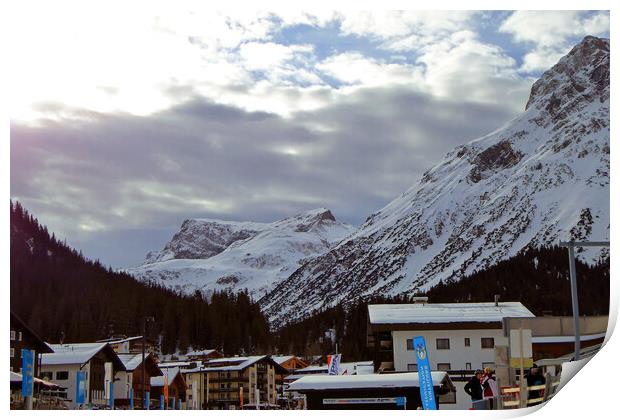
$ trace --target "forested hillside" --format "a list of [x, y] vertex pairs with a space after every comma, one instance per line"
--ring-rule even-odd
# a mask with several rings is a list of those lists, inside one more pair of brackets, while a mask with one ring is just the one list
[[165, 353], [175, 352], [177, 347], [183, 351], [190, 345], [194, 347], [223, 349], [224, 353], [267, 352], [270, 346], [268, 325], [259, 308], [245, 293], [236, 294], [216, 293], [207, 299], [198, 292], [191, 296], [183, 296], [153, 284], [142, 284], [126, 274], [115, 272], [96, 261], [90, 261], [79, 252], [62, 243], [17, 202], [11, 202], [10, 301], [11, 309], [29, 324], [44, 340], [55, 343], [63, 337], [65, 342], [81, 342], [101, 339], [113, 334], [141, 335], [144, 316], [154, 316], [155, 322], [148, 328], [148, 335], [154, 338], [161, 336], [161, 350]]

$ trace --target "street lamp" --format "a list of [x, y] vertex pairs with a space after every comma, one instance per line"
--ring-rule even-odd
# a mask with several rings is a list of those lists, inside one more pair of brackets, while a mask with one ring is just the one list
[[142, 391], [143, 409], [147, 409], [146, 404], [150, 403], [146, 400], [146, 380], [145, 357], [145, 343], [146, 327], [148, 322], [154, 322], [154, 316], [145, 316], [143, 322], [142, 346]]
[[599, 241], [599, 242], [586, 241], [580, 242], [568, 241], [570, 242], [560, 242], [560, 247], [568, 247], [569, 261], [569, 268], [571, 287], [572, 309], [573, 313], [575, 338], [574, 353], [574, 361], [580, 360], [580, 337], [579, 314], [578, 300], [575, 263], [575, 258], [574, 247], [610, 247], [610, 242]]

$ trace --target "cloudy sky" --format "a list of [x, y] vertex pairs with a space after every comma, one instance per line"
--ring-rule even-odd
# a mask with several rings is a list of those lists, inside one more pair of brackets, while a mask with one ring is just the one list
[[58, 236], [90, 256], [118, 268], [139, 265], [147, 251], [161, 248], [186, 217], [211, 217], [232, 220], [273, 221], [311, 208], [328, 207], [342, 220], [356, 225], [418, 181], [421, 174], [454, 147], [496, 129], [523, 110], [533, 81], [586, 35], [609, 36], [609, 13], [584, 11], [516, 12], [443, 11], [371, 12], [219, 12], [197, 8], [115, 8], [90, 4], [82, 10], [40, 5], [34, 16], [22, 1], [10, 20], [10, 30], [11, 198], [19, 200]]

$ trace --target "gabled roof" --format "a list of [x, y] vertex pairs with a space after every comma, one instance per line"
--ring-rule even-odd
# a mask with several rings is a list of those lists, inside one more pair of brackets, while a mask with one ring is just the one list
[[485, 302], [481, 303], [446, 303], [402, 304], [368, 304], [369, 324], [422, 324], [445, 323], [492, 323], [499, 322], [508, 317], [521, 317], [532, 318], [536, 316], [519, 302], [499, 302], [496, 306], [495, 302]]
[[185, 381], [179, 367], [171, 367], [162, 369], [163, 375], [159, 376], [155, 376], [151, 377], [151, 387], [164, 387], [164, 379], [165, 375], [168, 375], [168, 385], [171, 385], [178, 377], [181, 382], [185, 385]]
[[237, 357], [212, 359], [206, 362], [203, 362], [203, 366], [192, 369], [183, 369], [184, 373], [206, 372], [223, 371], [237, 371], [242, 370], [258, 362], [264, 361], [272, 365], [277, 373], [288, 373], [288, 371], [274, 361], [271, 357], [264, 355], [255, 356]]
[[189, 352], [184, 355], [184, 356], [188, 358], [191, 357], [199, 357], [208, 356], [214, 354], [219, 354], [219, 352], [215, 349], [206, 349], [204, 350], [198, 350]]
[[96, 355], [101, 352], [105, 352], [112, 362], [116, 370], [125, 370], [124, 366], [118, 356], [113, 350], [108, 343], [69, 343], [65, 344], [48, 344], [55, 353], [47, 354], [42, 354], [41, 359], [42, 365], [77, 364], [82, 364], [86, 363]]
[[17, 325], [31, 336], [34, 342], [33, 344], [38, 348], [34, 349], [39, 353], [52, 353], [53, 351], [48, 344], [43, 341], [38, 335], [33, 332], [23, 320], [12, 311], [10, 311], [10, 325]]
[[272, 359], [277, 363], [281, 365], [292, 359], [296, 357], [297, 356], [292, 355], [288, 355], [286, 356], [272, 356]]
[[[142, 354], [123, 353], [119, 353], [118, 356], [127, 371], [132, 371], [136, 369], [142, 362]], [[144, 357], [151, 357], [149, 353]]]

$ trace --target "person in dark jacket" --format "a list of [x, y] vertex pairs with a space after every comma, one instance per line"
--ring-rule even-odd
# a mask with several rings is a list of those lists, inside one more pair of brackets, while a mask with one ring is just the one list
[[465, 392], [471, 397], [472, 402], [480, 400], [483, 398], [483, 388], [481, 382], [483, 376], [483, 372], [477, 369], [474, 375], [466, 384], [464, 388]]
[[[545, 385], [546, 381], [545, 377], [541, 373], [538, 367], [533, 367], [530, 371], [525, 377], [527, 381], [527, 386], [529, 387], [539, 385]], [[533, 390], [528, 392], [528, 400], [539, 398], [544, 395], [544, 390]], [[528, 403], [527, 406], [531, 406], [536, 405], [541, 403], [536, 401], [535, 403]]]

